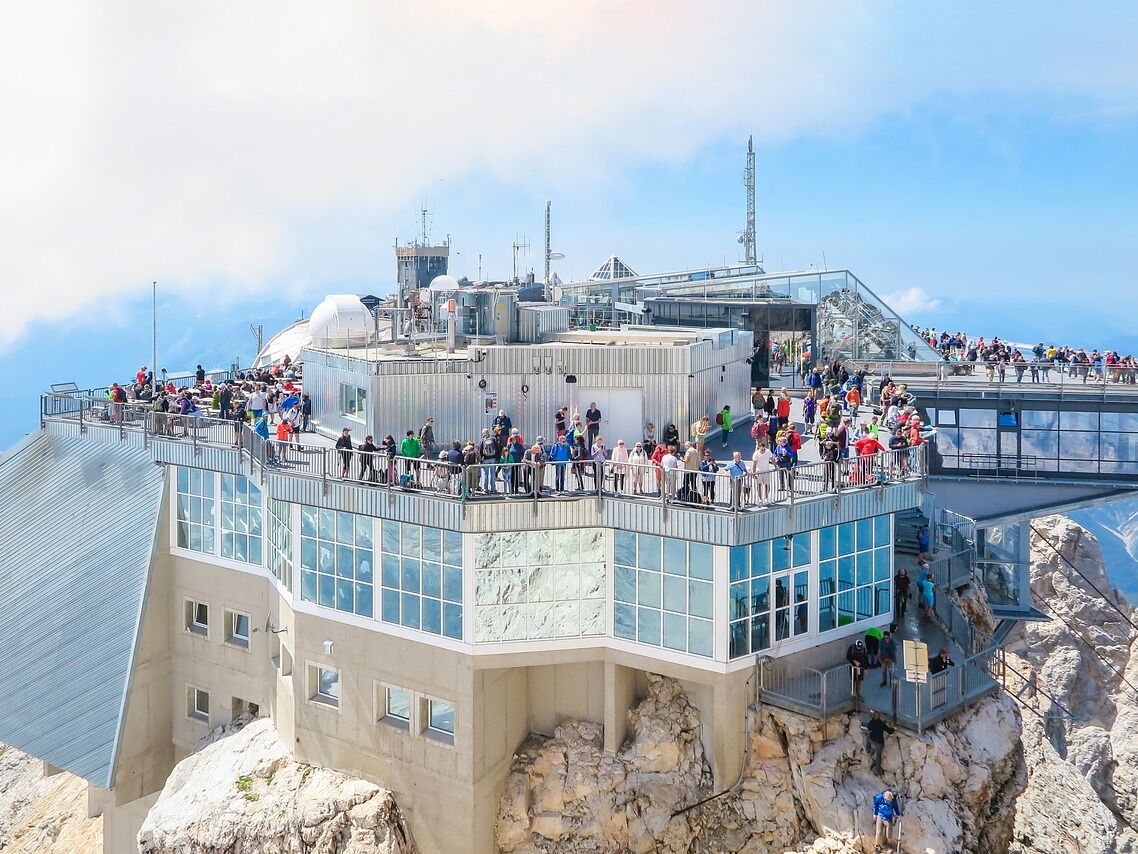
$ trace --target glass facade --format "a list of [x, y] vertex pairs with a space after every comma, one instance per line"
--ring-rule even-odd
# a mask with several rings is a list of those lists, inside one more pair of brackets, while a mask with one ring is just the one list
[[615, 535], [614, 580], [614, 635], [623, 639], [707, 657], [713, 656], [713, 550], [710, 545], [617, 530]]
[[374, 599], [374, 542], [372, 518], [339, 511], [302, 506], [301, 514], [301, 598], [323, 606], [367, 617], [373, 617]]
[[729, 617], [729, 656], [735, 658], [756, 653], [793, 638], [806, 635], [810, 630], [809, 578], [813, 555], [812, 533], [806, 532], [784, 538], [731, 548], [729, 562], [730, 592]]
[[221, 544], [221, 557], [258, 565], [262, 565], [262, 494], [260, 488], [241, 475], [220, 474]]
[[463, 561], [462, 538], [461, 533], [388, 520], [381, 520], [381, 599], [380, 618], [384, 622], [455, 639], [462, 640], [462, 573]]
[[179, 466], [177, 474], [177, 543], [179, 547], [211, 555], [215, 553], [215, 472]]
[[818, 597], [819, 631], [823, 633], [890, 613], [892, 606], [892, 540], [891, 517], [886, 515], [818, 530], [819, 550]]
[[475, 571], [475, 640], [488, 642], [532, 639], [573, 638], [604, 635], [606, 631], [605, 610], [606, 584], [606, 531], [602, 529], [510, 532], [477, 535], [476, 540]]
[[271, 498], [268, 503], [268, 561], [270, 570], [290, 593], [293, 589], [293, 570], [291, 512], [291, 504]]

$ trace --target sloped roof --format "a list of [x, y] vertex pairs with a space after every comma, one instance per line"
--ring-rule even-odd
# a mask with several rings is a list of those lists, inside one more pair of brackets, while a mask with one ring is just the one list
[[4, 511], [0, 516], [0, 635], [0, 741], [110, 789], [163, 490], [164, 470], [155, 467], [146, 449], [102, 443], [91, 438], [65, 438], [40, 434], [31, 436], [0, 461], [0, 488], [4, 496]]
[[608, 280], [628, 278], [634, 278], [638, 275], [615, 255], [610, 255], [590, 276], [590, 280]]

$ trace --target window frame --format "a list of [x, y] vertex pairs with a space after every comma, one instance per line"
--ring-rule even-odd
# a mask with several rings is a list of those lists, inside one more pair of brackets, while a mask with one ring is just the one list
[[[457, 707], [454, 702], [427, 695], [423, 695], [420, 700], [420, 708], [421, 720], [420, 733], [424, 738], [433, 742], [447, 746], [454, 746], [457, 730]], [[434, 726], [433, 721], [434, 716], [433, 712], [435, 704], [449, 707], [452, 721], [452, 732]]]
[[[210, 608], [209, 603], [189, 596], [183, 598], [183, 615], [184, 629], [186, 633], [209, 640], [210, 628], [209, 614]], [[200, 608], [205, 608], [205, 623], [198, 621]]]
[[[226, 637], [225, 641], [228, 645], [248, 651], [251, 645], [252, 623], [250, 613], [238, 610], [226, 608], [224, 612]], [[237, 621], [243, 617], [246, 621], [247, 634], [243, 636], [237, 633]]]
[[[339, 668], [314, 662], [309, 662], [307, 666], [308, 672], [308, 702], [313, 705], [324, 708], [340, 711], [343, 703], [342, 672]], [[322, 675], [325, 671], [336, 674], [336, 685], [339, 692], [339, 696], [326, 693], [322, 691]]]
[[[378, 710], [377, 722], [403, 731], [410, 732], [413, 722], [415, 706], [415, 694], [412, 690], [388, 683], [379, 682], [377, 686], [377, 702]], [[395, 694], [404, 695], [406, 702], [406, 717], [392, 711], [392, 699]]]
[[[209, 725], [211, 710], [210, 711], [211, 699], [209, 691], [196, 685], [187, 683], [186, 718]], [[203, 695], [205, 699], [205, 711], [201, 710], [199, 700]]]

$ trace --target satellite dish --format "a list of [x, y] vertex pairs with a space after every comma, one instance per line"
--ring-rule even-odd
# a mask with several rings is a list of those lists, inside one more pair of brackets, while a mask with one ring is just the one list
[[557, 261], [565, 259], [565, 254], [561, 252], [550, 252], [548, 258], [552, 261]]
[[428, 288], [421, 288], [418, 292], [421, 303], [428, 305], [430, 305], [432, 301], [431, 296], [431, 290]]
[[551, 297], [554, 302], [559, 302], [563, 295], [563, 288], [560, 286], [554, 286], [551, 290]]

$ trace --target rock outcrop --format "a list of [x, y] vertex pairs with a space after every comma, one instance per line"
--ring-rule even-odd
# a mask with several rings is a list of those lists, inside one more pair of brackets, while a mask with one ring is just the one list
[[[858, 718], [844, 715], [824, 722], [766, 707], [749, 742], [742, 786], [700, 805], [712, 793], [698, 733], [699, 716], [675, 681], [652, 675], [646, 699], [630, 713], [630, 739], [615, 755], [604, 755], [600, 725], [576, 721], [563, 724], [552, 739], [531, 738], [517, 755], [499, 813], [497, 842], [503, 852], [595, 852], [621, 850], [637, 852], [782, 852], [793, 848], [816, 853], [858, 851], [872, 826], [868, 807], [883, 781], [869, 773]], [[1005, 851], [1012, 832], [1013, 803], [1027, 779], [1017, 741], [1018, 715], [1009, 697], [990, 698], [920, 738], [907, 735], [891, 738], [884, 759], [885, 779], [899, 782], [909, 797], [905, 834], [914, 851]]]
[[1138, 823], [1138, 634], [1131, 623], [1138, 623], [1138, 614], [1109, 583], [1097, 539], [1070, 519], [1054, 516], [1032, 522], [1030, 582], [1037, 606], [1051, 617], [1050, 621], [1025, 624], [1018, 640], [1009, 647], [1008, 664], [1020, 674], [1011, 676], [1027, 710], [1023, 714], [1022, 739], [1029, 769], [1029, 783], [1017, 806], [1012, 852], [1138, 852], [1138, 838], [1132, 826]]
[[269, 719], [244, 719], [213, 731], [198, 744], [194, 752], [176, 766], [139, 832], [139, 854], [182, 854], [186, 852], [248, 852], [256, 854], [411, 854], [415, 850], [406, 822], [391, 793], [377, 785], [324, 768], [294, 762]]
[[8, 854], [102, 854], [102, 818], [88, 818], [87, 782], [67, 772], [45, 777], [43, 762], [13, 748], [0, 745], [0, 850]]

